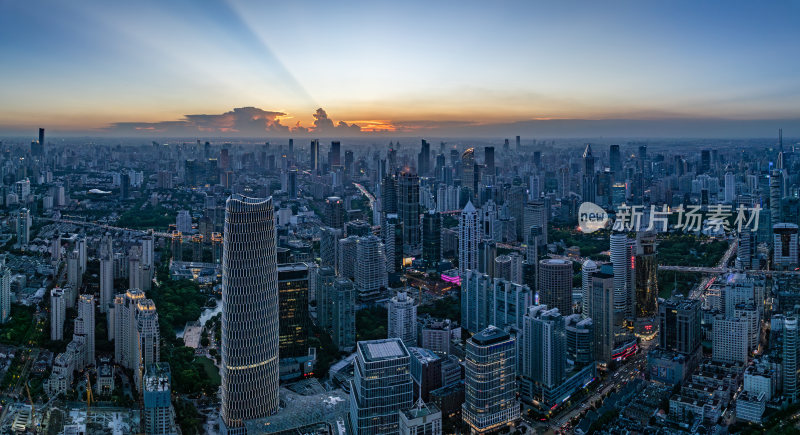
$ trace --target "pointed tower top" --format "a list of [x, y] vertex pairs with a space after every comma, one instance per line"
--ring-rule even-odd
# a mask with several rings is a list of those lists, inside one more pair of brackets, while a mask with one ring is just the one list
[[590, 144], [587, 144], [584, 152], [583, 155], [584, 158], [591, 157], [593, 156], [592, 150]]
[[471, 213], [476, 212], [476, 209], [472, 203], [471, 200], [468, 200], [468, 203], [467, 203], [462, 211], [462, 213]]

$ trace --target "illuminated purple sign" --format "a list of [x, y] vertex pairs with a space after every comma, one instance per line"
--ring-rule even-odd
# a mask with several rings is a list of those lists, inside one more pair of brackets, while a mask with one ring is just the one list
[[460, 276], [450, 276], [442, 274], [441, 278], [443, 281], [457, 285], [461, 286], [461, 280]]

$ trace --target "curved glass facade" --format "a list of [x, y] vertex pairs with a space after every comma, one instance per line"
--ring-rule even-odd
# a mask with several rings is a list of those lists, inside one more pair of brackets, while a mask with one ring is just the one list
[[272, 198], [258, 199], [233, 194], [226, 203], [222, 281], [222, 326], [221, 349], [222, 361], [221, 374], [222, 380], [221, 393], [222, 399], [221, 414], [223, 433], [244, 433], [243, 421], [268, 416], [278, 409], [279, 368], [278, 364], [279, 342], [279, 329], [276, 244]]

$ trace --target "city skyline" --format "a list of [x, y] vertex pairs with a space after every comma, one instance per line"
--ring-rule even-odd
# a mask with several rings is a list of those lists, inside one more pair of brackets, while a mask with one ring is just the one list
[[473, 4], [329, 5], [320, 2], [277, 9], [236, 1], [223, 2], [120, 5], [48, 3], [48, 9], [18, 2], [0, 5], [0, 35], [15, 42], [3, 51], [7, 64], [0, 93], [0, 135], [18, 135], [44, 124], [55, 135], [190, 137], [320, 136], [409, 135], [494, 137], [514, 133], [542, 137], [618, 136], [635, 137], [771, 137], [775, 129], [783, 126], [788, 137], [800, 127], [800, 80], [792, 73], [800, 62], [789, 55], [798, 36], [790, 21], [799, 6], [783, 1], [755, 7], [741, 1], [719, 5], [673, 2], [664, 5], [631, 3], [566, 5], [509, 3], [501, 8]]
[[441, 435], [648, 433], [800, 434], [800, 85], [796, 2], [582, 1], [422, 2], [256, 2], [252, 0], [143, 0], [135, 3], [42, 1], [0, 3], [0, 180], [0, 433], [270, 434]]

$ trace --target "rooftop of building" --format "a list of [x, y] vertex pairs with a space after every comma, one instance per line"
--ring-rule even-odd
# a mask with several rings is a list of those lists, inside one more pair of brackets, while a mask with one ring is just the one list
[[670, 399], [670, 401], [675, 401], [695, 406], [701, 407], [705, 405], [710, 405], [716, 407], [720, 405], [720, 400], [712, 398], [700, 399], [685, 396], [681, 395], [673, 395]]
[[149, 366], [143, 378], [145, 389], [145, 391], [169, 391], [170, 387], [170, 366], [166, 363], [157, 363]]
[[667, 309], [675, 309], [686, 310], [691, 309], [695, 307], [699, 308], [701, 301], [684, 297], [672, 297], [665, 300], [660, 304]]
[[109, 377], [113, 375], [113, 373], [112, 366], [108, 364], [101, 364], [98, 368], [98, 376], [103, 377]]
[[410, 355], [419, 361], [423, 363], [427, 363], [435, 361], [441, 359], [437, 354], [432, 351], [428, 349], [417, 347], [409, 347], [408, 350]]
[[471, 337], [471, 340], [480, 345], [484, 346], [501, 342], [510, 339], [510, 335], [506, 332], [501, 329], [494, 326], [490, 326], [478, 333], [477, 333]]
[[746, 391], [748, 390], [743, 390], [739, 395], [737, 399], [737, 404], [739, 401], [748, 402], [759, 402], [766, 401], [766, 393], [763, 391], [757, 393], [753, 392], [753, 393]]
[[278, 265], [278, 272], [303, 271], [308, 271], [308, 264], [301, 262], [297, 263], [284, 263]]
[[569, 328], [582, 329], [589, 329], [593, 324], [593, 320], [590, 318], [584, 318], [579, 314], [572, 314], [565, 317], [565, 326]]
[[360, 352], [368, 362], [405, 357], [409, 356], [409, 354], [402, 342], [399, 338], [388, 338], [388, 339], [364, 341], [360, 341], [357, 345]]
[[677, 361], [681, 362], [686, 360], [686, 355], [680, 353], [675, 351], [660, 348], [656, 348], [648, 351], [648, 358], [655, 359], [670, 360]]
[[334, 390], [312, 395], [302, 395], [282, 387], [279, 392], [281, 407], [276, 414], [263, 418], [244, 422], [248, 433], [281, 433], [297, 428], [317, 423], [326, 423], [336, 427], [336, 420], [346, 421], [350, 404], [348, 395], [343, 390]]
[[549, 265], [563, 265], [568, 264], [571, 266], [572, 262], [567, 260], [562, 259], [558, 259], [551, 258], [547, 259], [544, 259], [540, 260], [540, 264]]
[[441, 411], [434, 405], [425, 403], [420, 400], [413, 408], [403, 411], [403, 413], [408, 420], [426, 417], [426, 416], [435, 414]]

